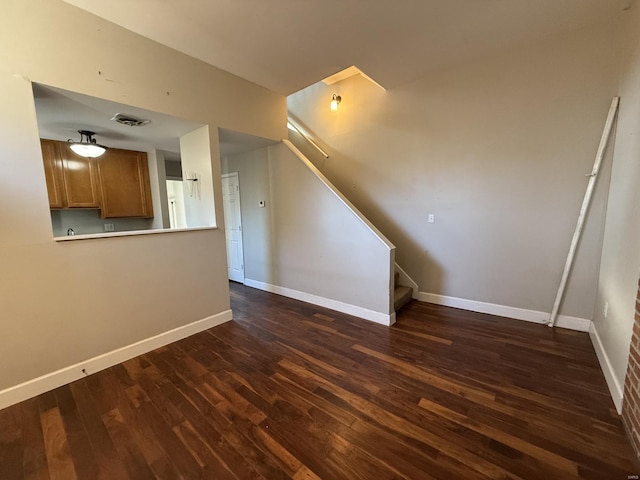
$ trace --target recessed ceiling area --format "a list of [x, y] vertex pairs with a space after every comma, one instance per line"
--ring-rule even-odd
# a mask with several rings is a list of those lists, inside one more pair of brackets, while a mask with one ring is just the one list
[[69, 3], [144, 36], [284, 95], [288, 95], [317, 82], [354, 64], [383, 87], [389, 89], [419, 78], [427, 73], [537, 40], [547, 36], [582, 27], [612, 18], [629, 5], [631, 0], [376, 0], [346, 2], [337, 0], [215, 0], [164, 1], [154, 0], [109, 0], [64, 0]]
[[[94, 132], [97, 142], [108, 147], [128, 150], [147, 151], [154, 149], [163, 151], [166, 161], [180, 161], [180, 137], [202, 126], [198, 123], [163, 114], [36, 83], [33, 88], [40, 138], [64, 141], [69, 139], [80, 140], [79, 130], [89, 130]], [[220, 152], [222, 156], [246, 152], [277, 143], [272, 140], [220, 128], [219, 132]], [[150, 120], [149, 124], [139, 127], [123, 125], [111, 120], [116, 113], [123, 113], [129, 116]]]
[[220, 128], [219, 131], [219, 140], [221, 156], [231, 155], [248, 152], [278, 143], [276, 141], [226, 129]]
[[[33, 89], [39, 132], [41, 138], [65, 141], [69, 139], [80, 140], [79, 130], [89, 130], [95, 132], [95, 141], [108, 147], [130, 150], [145, 151], [156, 149], [176, 154], [180, 152], [179, 140], [181, 136], [202, 126], [198, 123], [106, 100], [40, 84], [34, 83]], [[139, 127], [123, 125], [110, 119], [118, 113], [150, 120], [148, 125]]]

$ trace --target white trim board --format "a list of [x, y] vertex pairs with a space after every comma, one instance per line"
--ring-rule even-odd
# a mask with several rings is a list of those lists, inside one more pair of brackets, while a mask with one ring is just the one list
[[0, 391], [0, 409], [2, 409], [77, 380], [85, 376], [83, 369], [89, 374], [95, 373], [155, 349], [232, 320], [232, 310], [226, 310], [217, 314], [145, 339], [78, 363], [44, 375], [15, 386]]
[[394, 262], [394, 270], [400, 274], [399, 279], [399, 285], [407, 285], [413, 289], [412, 296], [413, 299], [418, 299], [419, 288], [418, 285], [406, 272], [397, 262]]
[[609, 358], [603, 346], [600, 338], [596, 329], [595, 324], [592, 323], [589, 333], [591, 339], [608, 387], [618, 414], [622, 414], [623, 394], [623, 389], [615, 375]]
[[270, 284], [246, 278], [244, 284], [250, 287], [280, 295], [323, 307], [343, 313], [355, 316], [377, 323], [388, 326], [393, 325], [396, 319], [395, 312], [391, 314], [386, 314], [343, 302], [299, 291], [285, 287]]
[[[482, 313], [484, 313], [536, 323], [545, 324], [548, 322], [550, 313], [507, 306], [441, 295], [423, 292], [419, 292], [416, 297], [420, 301]], [[584, 332], [589, 332], [591, 324], [591, 320], [582, 318], [564, 315], [559, 315], [556, 322], [556, 326], [573, 330]]]

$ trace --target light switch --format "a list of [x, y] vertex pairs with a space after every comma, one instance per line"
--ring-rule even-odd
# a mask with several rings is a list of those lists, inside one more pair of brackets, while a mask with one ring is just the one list
[[429, 214], [428, 217], [428, 223], [434, 223], [435, 221], [435, 215], [433, 214]]

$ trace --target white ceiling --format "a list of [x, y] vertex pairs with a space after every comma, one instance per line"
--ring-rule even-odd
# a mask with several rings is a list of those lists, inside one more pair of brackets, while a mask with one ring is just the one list
[[140, 34], [282, 94], [288, 95], [352, 65], [357, 66], [385, 88], [391, 88], [416, 79], [429, 72], [533, 41], [545, 36], [587, 25], [611, 17], [630, 4], [632, 0], [184, 0], [64, 0], [70, 3]]

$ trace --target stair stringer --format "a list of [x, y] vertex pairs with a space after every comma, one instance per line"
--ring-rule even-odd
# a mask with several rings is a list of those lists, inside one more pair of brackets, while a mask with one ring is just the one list
[[406, 272], [397, 262], [394, 262], [395, 271], [399, 273], [399, 280], [397, 284], [410, 287], [413, 289], [412, 298], [419, 300], [418, 295], [419, 289], [418, 285]]

